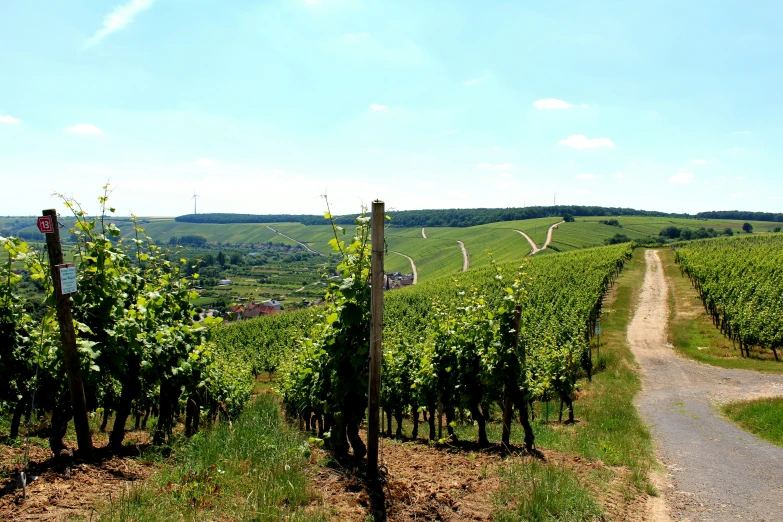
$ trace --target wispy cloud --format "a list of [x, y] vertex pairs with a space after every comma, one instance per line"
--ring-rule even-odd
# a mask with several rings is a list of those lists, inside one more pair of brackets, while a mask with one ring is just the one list
[[93, 124], [85, 123], [80, 123], [68, 128], [68, 132], [76, 134], [89, 135], [96, 135], [101, 134], [104, 132], [99, 128]]
[[580, 103], [580, 107], [583, 109], [587, 109], [591, 107], [587, 104], [583, 103], [581, 105]]
[[467, 87], [472, 87], [485, 80], [486, 80], [486, 77], [476, 77], [478, 78], [473, 78], [468, 80], [463, 83]]
[[576, 179], [586, 181], [591, 181], [601, 179], [605, 176], [602, 174], [583, 173], [576, 176]]
[[217, 165], [218, 164], [214, 161], [210, 159], [206, 158], [198, 158], [194, 163], [195, 166], [202, 167], [212, 167]]
[[695, 174], [691, 173], [684, 170], [680, 170], [674, 175], [669, 178], [669, 183], [674, 184], [689, 184], [695, 182]]
[[700, 159], [695, 159], [691, 161], [692, 164], [697, 165], [704, 165], [708, 164], [708, 160]]
[[388, 109], [388, 105], [376, 104], [371, 104], [369, 108], [375, 111], [384, 111]]
[[17, 124], [21, 122], [21, 120], [10, 115], [5, 115], [7, 116], [0, 115], [0, 123]]
[[617, 179], [624, 179], [625, 177], [624, 173], [620, 172], [618, 172], [614, 174], [613, 173], [613, 177]]
[[573, 105], [569, 103], [562, 100], [550, 98], [538, 100], [533, 102], [533, 106], [540, 110], [555, 109], [567, 109], [573, 107]]
[[494, 150], [501, 150], [501, 147], [499, 146], [495, 145], [491, 148]]
[[95, 45], [108, 35], [114, 32], [122, 29], [134, 21], [137, 14], [147, 9], [153, 4], [154, 0], [130, 0], [126, 3], [118, 6], [110, 13], [104, 17], [103, 23], [103, 27], [96, 32], [85, 44], [87, 46]]
[[583, 135], [571, 135], [566, 139], [559, 141], [557, 144], [571, 147], [579, 150], [606, 147], [614, 147], [614, 143], [608, 138], [596, 138], [590, 139]]

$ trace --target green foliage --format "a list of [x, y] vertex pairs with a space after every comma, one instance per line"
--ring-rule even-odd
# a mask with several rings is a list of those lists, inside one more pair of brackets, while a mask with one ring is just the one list
[[[248, 399], [252, 384], [250, 368], [240, 353], [217, 348], [211, 339], [213, 327], [221, 321], [210, 317], [198, 324], [193, 321], [194, 311], [190, 303], [195, 293], [191, 289], [198, 275], [194, 266], [169, 261], [167, 252], [155, 245], [134, 219], [134, 237], [127, 242], [121, 239], [121, 231], [107, 216], [115, 210], [107, 206], [108, 185], [99, 199], [101, 215], [89, 218], [76, 201], [63, 197], [64, 203], [74, 214], [72, 233], [79, 292], [72, 297], [72, 309], [88, 408], [114, 409], [117, 414], [111, 442], [116, 448], [122, 444], [126, 419], [133, 409], [143, 410], [154, 406], [159, 413], [156, 441], [162, 442], [171, 432], [175, 415], [189, 400], [207, 412], [235, 415]], [[36, 324], [22, 312], [12, 290], [17, 276], [8, 276], [0, 283], [3, 317], [13, 317], [13, 328], [7, 328], [8, 345], [4, 341], [0, 364], [15, 368], [9, 388], [22, 400], [35, 385], [39, 390], [46, 384], [47, 393], [38, 395], [37, 406], [45, 410], [68, 405], [68, 397], [59, 349], [59, 338], [51, 309], [43, 318], [43, 324]], [[8, 239], [3, 245], [9, 255], [24, 260], [32, 278], [46, 279], [47, 303], [51, 308], [55, 302], [54, 291], [40, 258], [19, 241]], [[32, 381], [37, 371], [38, 382]]]
[[605, 244], [610, 245], [614, 245], [624, 243], [630, 243], [632, 240], [627, 235], [618, 233], [613, 236], [605, 240]]
[[746, 222], [745, 222], [742, 227], [743, 231], [749, 234], [753, 232], [753, 227], [750, 223]]
[[740, 237], [693, 242], [680, 246], [675, 253], [675, 259], [684, 274], [688, 275], [701, 298], [705, 308], [721, 331], [734, 342], [738, 344], [743, 355], [748, 354], [750, 345], [773, 350], [777, 357], [777, 349], [783, 346], [783, 309], [780, 305], [783, 300], [783, 238], [775, 236]]

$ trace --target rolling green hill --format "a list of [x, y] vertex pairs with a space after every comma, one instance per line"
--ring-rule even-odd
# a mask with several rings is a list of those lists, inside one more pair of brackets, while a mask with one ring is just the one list
[[[426, 239], [422, 234], [422, 228], [389, 227], [386, 232], [388, 249], [411, 256], [416, 264], [420, 282], [458, 273], [462, 270], [463, 258], [457, 241], [463, 241], [468, 252], [471, 268], [487, 266], [489, 262], [489, 251], [498, 262], [511, 262], [522, 259], [531, 252], [530, 245], [517, 230], [525, 232], [541, 247], [545, 241], [547, 229], [561, 219], [557, 217], [511, 221], [502, 221], [470, 227], [425, 227]], [[171, 237], [190, 235], [203, 236], [208, 242], [226, 244], [256, 244], [270, 242], [295, 246], [298, 241], [323, 254], [329, 254], [332, 248], [327, 244], [334, 236], [330, 225], [306, 225], [299, 223], [231, 223], [225, 224], [180, 222], [170, 218], [143, 218], [142, 226], [157, 243], [167, 243]], [[651, 216], [591, 216], [576, 218], [575, 222], [560, 224], [554, 232], [551, 247], [537, 255], [602, 245], [609, 238], [617, 234], [622, 234], [633, 240], [644, 241], [656, 238], [663, 228], [671, 226], [693, 229], [704, 227], [722, 231], [729, 227], [740, 234], [744, 221], [723, 219], [701, 219]], [[386, 271], [410, 273], [410, 262], [402, 256], [390, 254], [386, 256]], [[781, 223], [765, 221], [751, 221], [755, 233], [770, 232]], [[132, 234], [132, 226], [122, 219], [119, 224], [125, 238]], [[599, 222], [608, 219], [617, 219], [621, 227], [611, 226]], [[28, 226], [20, 230], [36, 236], [39, 231], [33, 226]], [[346, 236], [351, 237], [353, 226], [346, 225]], [[12, 220], [3, 221], [11, 226]]]

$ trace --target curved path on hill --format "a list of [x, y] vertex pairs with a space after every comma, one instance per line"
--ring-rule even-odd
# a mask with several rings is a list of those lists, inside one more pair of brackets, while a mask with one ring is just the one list
[[421, 230], [421, 231], [422, 236], [425, 240], [427, 237], [425, 233], [425, 229], [424, 226]]
[[550, 226], [547, 232], [547, 235], [545, 243], [540, 249], [529, 235], [522, 231], [517, 229], [512, 229], [516, 232], [520, 234], [525, 237], [525, 238], [531, 246], [531, 250], [528, 255], [530, 256], [534, 255], [544, 249], [548, 248], [552, 240], [553, 232], [556, 227], [565, 221], [561, 221]]
[[516, 232], [520, 234], [527, 240], [531, 247], [531, 250], [528, 254], [529, 256], [534, 254], [540, 251], [540, 250], [536, 244], [530, 236], [521, 230], [513, 229]]
[[560, 221], [560, 222], [553, 224], [548, 230], [546, 240], [541, 250], [548, 248], [552, 240], [553, 232], [556, 227], [561, 224], [565, 223], [565, 221]]
[[463, 264], [462, 271], [466, 271], [469, 269], [470, 265], [470, 261], [469, 257], [468, 252], [463, 242], [458, 240], [457, 242], [459, 245], [462, 252], [463, 258]]
[[267, 225], [266, 228], [300, 245], [307, 250], [321, 256], [325, 255], [313, 249], [306, 244], [279, 231], [274, 229]]
[[[719, 414], [715, 404], [738, 400], [783, 394], [783, 375], [762, 374], [754, 371], [725, 369], [700, 363], [678, 356], [667, 340], [668, 292], [658, 251], [649, 250], [644, 254], [647, 267], [637, 310], [628, 328], [628, 340], [641, 369], [643, 390], [635, 399], [640, 412], [651, 426], [661, 459], [669, 471], [665, 485], [661, 489], [669, 511], [662, 509], [655, 520], [687, 520], [692, 522], [749, 520], [758, 521], [783, 520], [783, 449], [742, 430]], [[659, 501], [653, 507], [663, 508]]]
[[414, 261], [411, 257], [407, 255], [397, 251], [389, 250], [390, 253], [393, 253], [401, 256], [407, 258], [410, 263], [413, 275], [413, 285], [417, 284], [418, 280], [418, 274], [416, 265]]

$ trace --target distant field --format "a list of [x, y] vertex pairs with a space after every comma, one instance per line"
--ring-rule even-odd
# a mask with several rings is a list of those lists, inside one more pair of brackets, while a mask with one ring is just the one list
[[[559, 217], [497, 222], [478, 226], [461, 228], [447, 227], [425, 227], [426, 240], [422, 235], [422, 228], [387, 228], [387, 245], [389, 249], [411, 256], [417, 265], [420, 281], [456, 274], [462, 269], [462, 256], [457, 241], [464, 242], [473, 268], [489, 265], [489, 251], [498, 262], [509, 262], [522, 259], [531, 252], [528, 242], [516, 230], [523, 230], [540, 246], [544, 244], [548, 228], [559, 221]], [[700, 227], [713, 228], [719, 231], [729, 227], [740, 234], [744, 221], [625, 216], [607, 216], [603, 217], [577, 217], [574, 223], [562, 223], [553, 234], [552, 248], [537, 255], [602, 245], [609, 238], [619, 233], [633, 240], [645, 240], [656, 237], [663, 228], [670, 226], [695, 229]], [[159, 243], [167, 243], [172, 236], [197, 235], [205, 237], [207, 241], [234, 244], [253, 244], [271, 242], [295, 246], [296, 242], [272, 231], [266, 224], [205, 224], [177, 222], [170, 218], [141, 218], [148, 234]], [[330, 225], [304, 225], [300, 223], [272, 223], [270, 227], [324, 254], [332, 253], [328, 243], [334, 236]], [[388, 254], [385, 261], [387, 271], [410, 273], [410, 263], [402, 256]], [[769, 232], [782, 224], [773, 222], [751, 222], [755, 233]], [[125, 237], [132, 235], [132, 229], [126, 221], [119, 224]], [[607, 226], [598, 221], [617, 218], [622, 227]], [[346, 242], [352, 238], [353, 226], [346, 226]], [[0, 218], [1, 226], [17, 218]], [[35, 226], [23, 228], [24, 232], [37, 232]]]

